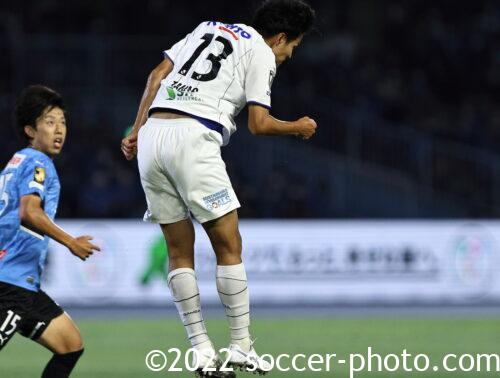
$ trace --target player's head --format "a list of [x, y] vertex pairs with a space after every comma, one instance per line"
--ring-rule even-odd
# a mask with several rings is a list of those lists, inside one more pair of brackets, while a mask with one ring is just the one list
[[64, 108], [64, 104], [61, 96], [53, 90], [43, 85], [33, 85], [26, 88], [20, 95], [17, 100], [15, 109], [16, 127], [23, 140], [36, 149], [42, 151], [53, 158], [61, 152], [66, 136], [66, 124]]
[[263, 37], [272, 49], [276, 57], [276, 63], [279, 65], [292, 56], [293, 49], [301, 42], [303, 35], [307, 33], [312, 27], [315, 17], [315, 12], [309, 5], [300, 0], [267, 0], [256, 11], [252, 25]]

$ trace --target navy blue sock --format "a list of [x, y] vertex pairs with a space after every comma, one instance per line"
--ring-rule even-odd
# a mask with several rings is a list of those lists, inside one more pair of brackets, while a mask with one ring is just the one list
[[45, 368], [42, 374], [42, 378], [68, 378], [81, 355], [83, 354], [84, 350], [83, 348], [82, 350], [74, 352], [63, 354], [54, 354], [52, 358], [48, 363]]

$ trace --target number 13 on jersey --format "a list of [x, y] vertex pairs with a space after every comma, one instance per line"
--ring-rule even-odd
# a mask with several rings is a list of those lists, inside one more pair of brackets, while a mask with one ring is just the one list
[[[221, 36], [217, 36], [214, 40], [223, 44], [223, 51], [219, 55], [209, 54], [206, 59], [212, 63], [212, 68], [208, 73], [202, 74], [195, 72], [191, 75], [191, 78], [198, 81], [210, 81], [216, 78], [221, 66], [221, 60], [226, 58], [234, 51], [230, 41]], [[203, 41], [196, 49], [192, 55], [184, 64], [179, 71], [179, 74], [186, 76], [193, 64], [204, 50], [209, 46], [213, 39], [214, 34], [208, 33], [201, 37]]]

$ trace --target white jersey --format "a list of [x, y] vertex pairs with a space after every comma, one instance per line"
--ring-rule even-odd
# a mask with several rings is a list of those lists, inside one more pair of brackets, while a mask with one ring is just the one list
[[158, 108], [173, 109], [213, 121], [223, 126], [223, 145], [227, 144], [231, 135], [236, 129], [234, 118], [247, 104], [252, 103], [271, 108], [271, 87], [276, 71], [275, 55], [260, 34], [252, 27], [242, 24], [226, 24], [219, 22], [208, 21], [202, 23], [192, 32], [164, 53], [165, 57], [171, 60], [174, 66], [172, 72], [163, 80], [150, 109]]

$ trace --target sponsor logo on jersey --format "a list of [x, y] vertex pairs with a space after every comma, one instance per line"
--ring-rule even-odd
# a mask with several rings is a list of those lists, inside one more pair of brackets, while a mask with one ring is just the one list
[[11, 159], [8, 164], [7, 163], [6, 169], [11, 168], [18, 168], [22, 162], [23, 162], [26, 157], [26, 155], [20, 154], [15, 154]]
[[46, 177], [45, 173], [45, 169], [40, 167], [36, 167], [35, 170], [34, 177], [34, 181], [40, 184], [43, 184], [45, 181], [45, 177]]
[[197, 88], [189, 85], [185, 85], [177, 81], [174, 81], [171, 86], [166, 87], [167, 100], [187, 101], [191, 101], [202, 102], [202, 99], [193, 94], [196, 93], [200, 90]]
[[208, 196], [203, 197], [203, 199], [205, 203], [206, 208], [209, 210], [214, 210], [219, 208], [231, 202], [231, 198], [227, 189], [224, 189], [220, 191], [215, 193]]
[[168, 97], [168, 100], [175, 100], [176, 96], [176, 92], [174, 88], [170, 87], [167, 87], [166, 89]]
[[0, 259], [1, 261], [3, 257], [7, 254], [7, 250], [0, 250]]
[[235, 38], [237, 41], [237, 35], [238, 35], [245, 39], [249, 39], [253, 36], [250, 33], [245, 30], [240, 26], [232, 24], [225, 24], [218, 22], [214, 21], [210, 21], [206, 23], [209, 25], [215, 26], [220, 25], [219, 29], [223, 30], [232, 34]]

